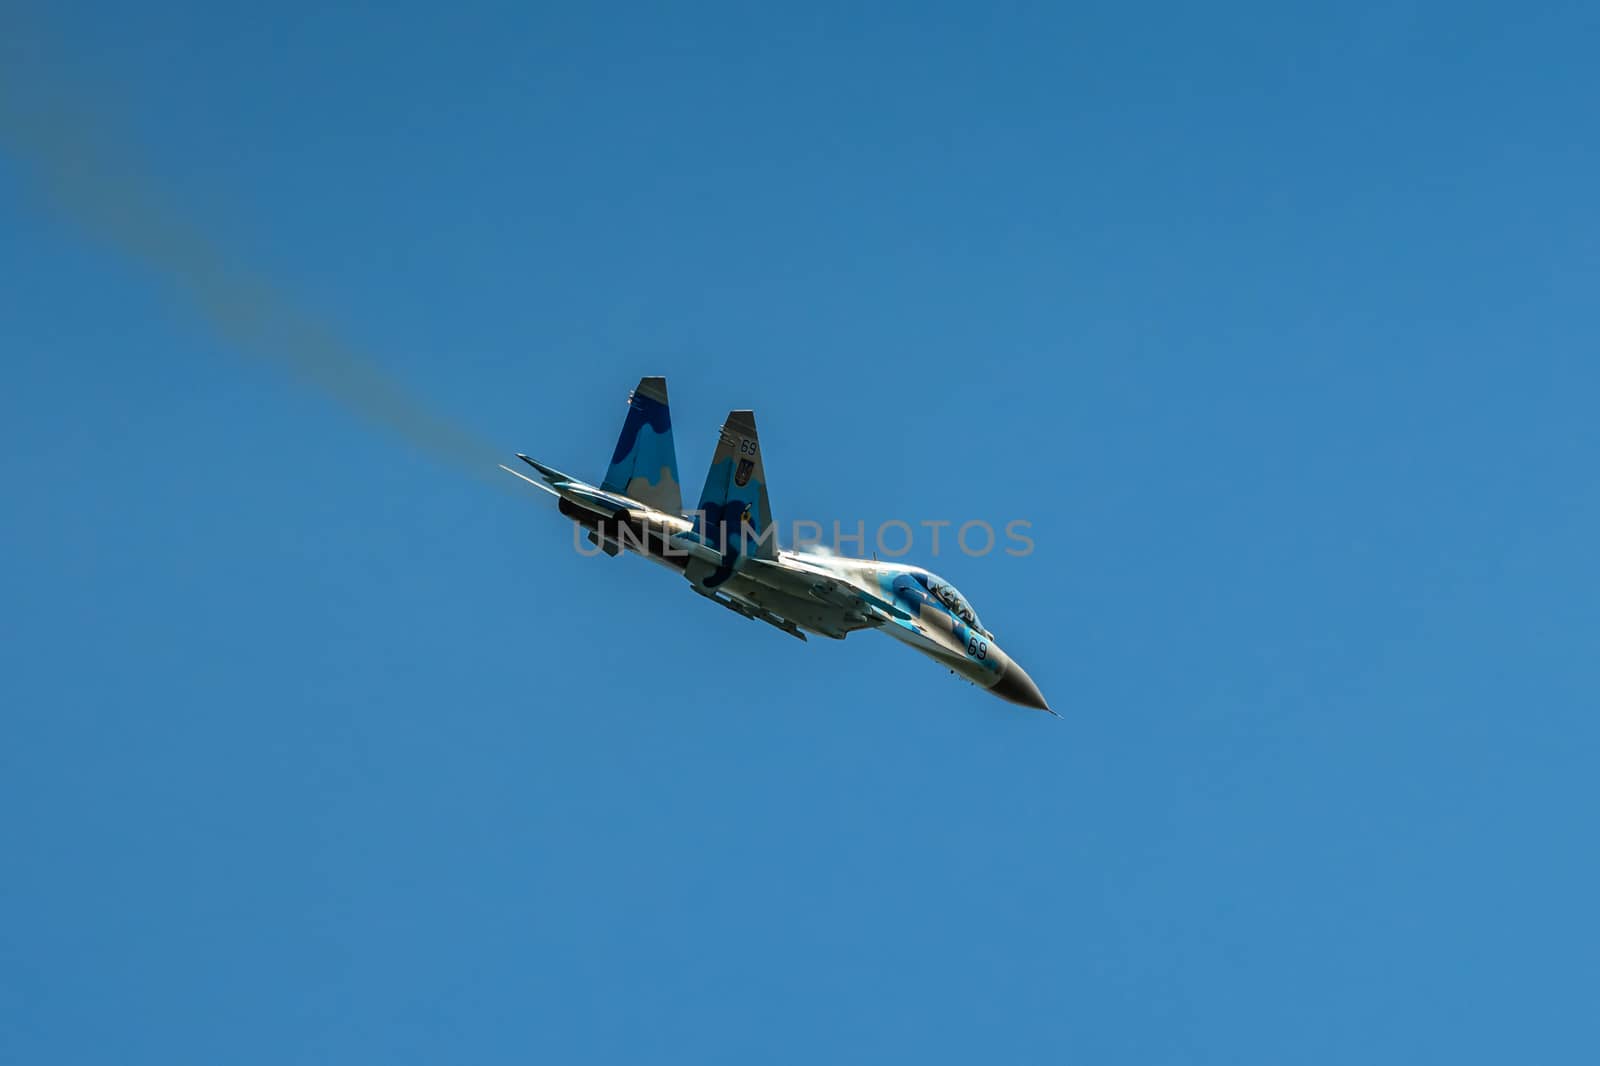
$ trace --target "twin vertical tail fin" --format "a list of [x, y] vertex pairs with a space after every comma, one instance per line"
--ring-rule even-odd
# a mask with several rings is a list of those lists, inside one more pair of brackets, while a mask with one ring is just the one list
[[624, 495], [655, 509], [678, 516], [683, 510], [665, 377], [643, 377], [630, 395], [627, 415], [601, 488]]
[[[773, 560], [777, 555], [776, 532], [768, 499], [763, 463], [753, 411], [731, 411], [722, 427], [696, 513], [698, 531], [725, 556], [724, 565], [730, 573], [739, 555]], [[601, 488], [630, 497], [657, 510], [676, 515], [683, 511], [665, 377], [644, 377], [630, 395], [626, 419]]]
[[776, 528], [772, 520], [762, 458], [753, 411], [731, 411], [720, 431], [718, 442], [699, 503], [697, 519], [701, 535], [725, 555], [724, 567], [730, 570], [737, 555], [776, 559]]

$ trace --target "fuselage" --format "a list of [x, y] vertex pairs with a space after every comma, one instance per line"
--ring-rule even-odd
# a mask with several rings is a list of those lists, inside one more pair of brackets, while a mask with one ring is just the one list
[[699, 531], [692, 517], [660, 511], [629, 497], [571, 479], [548, 481], [561, 499], [560, 511], [591, 530], [591, 540], [609, 552], [630, 551], [682, 573], [697, 592], [749, 617], [758, 618], [801, 637], [803, 631], [839, 640], [857, 629], [877, 628], [977, 685], [1012, 702], [1035, 709], [1050, 710], [1032, 679], [999, 645], [963, 595], [953, 585], [923, 567], [814, 552], [778, 550], [773, 560], [722, 552]]

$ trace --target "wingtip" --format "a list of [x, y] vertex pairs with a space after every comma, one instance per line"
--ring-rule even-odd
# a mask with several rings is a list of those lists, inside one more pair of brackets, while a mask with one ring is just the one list
[[559, 496], [559, 492], [549, 485], [529, 477], [521, 472], [502, 463], [498, 464], [499, 468], [525, 482], [547, 493]]

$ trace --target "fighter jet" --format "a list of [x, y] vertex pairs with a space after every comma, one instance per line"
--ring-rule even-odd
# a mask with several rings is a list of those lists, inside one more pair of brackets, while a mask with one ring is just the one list
[[950, 582], [919, 566], [778, 548], [762, 456], [753, 411], [733, 410], [724, 422], [696, 510], [683, 509], [665, 377], [644, 377], [630, 395], [626, 417], [606, 474], [597, 486], [518, 453], [538, 478], [504, 465], [500, 468], [557, 497], [559, 511], [587, 530], [588, 542], [611, 557], [627, 550], [682, 573], [695, 593], [749, 619], [759, 620], [804, 641], [807, 633], [837, 639], [859, 630], [875, 629], [891, 636], [975, 684], [1012, 703], [1053, 713], [1031, 677], [1000, 647], [968, 601]]

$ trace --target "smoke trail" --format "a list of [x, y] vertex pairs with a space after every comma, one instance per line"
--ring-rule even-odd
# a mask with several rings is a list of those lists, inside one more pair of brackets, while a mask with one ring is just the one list
[[45, 194], [65, 216], [101, 243], [167, 278], [227, 341], [245, 353], [291, 372], [370, 422], [394, 432], [443, 461], [512, 492], [516, 488], [498, 477], [496, 448], [436, 415], [381, 369], [313, 316], [307, 315], [232, 258], [166, 203], [126, 153], [117, 152], [81, 107], [49, 106], [33, 101], [25, 108], [15, 86], [0, 85], [0, 145], [29, 166]]

